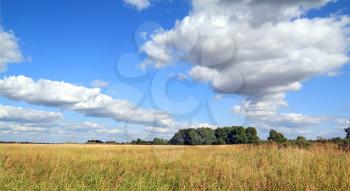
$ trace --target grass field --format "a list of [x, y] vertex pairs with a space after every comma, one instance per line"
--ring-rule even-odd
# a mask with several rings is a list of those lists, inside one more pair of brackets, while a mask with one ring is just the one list
[[231, 146], [196, 146], [192, 147], [172, 146], [143, 146], [121, 145], [24, 145], [0, 145], [0, 190], [127, 190], [284, 190], [339, 190], [343, 191], [350, 190], [350, 154], [336, 150], [335, 145], [314, 146], [309, 150], [302, 150], [294, 148], [284, 148], [280, 149], [276, 146], [259, 146], [237, 145]]

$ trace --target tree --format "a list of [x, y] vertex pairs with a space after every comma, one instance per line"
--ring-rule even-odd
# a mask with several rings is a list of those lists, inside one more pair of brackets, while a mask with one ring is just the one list
[[272, 129], [271, 131], [270, 129], [268, 140], [271, 141], [281, 144], [279, 143], [283, 143], [287, 141], [287, 140], [282, 133], [280, 133]]
[[316, 138], [316, 142], [325, 143], [327, 142], [327, 139], [321, 136], [317, 136]]
[[152, 142], [153, 145], [164, 145], [168, 144], [168, 141], [164, 139], [158, 138], [154, 138]]
[[230, 132], [230, 128], [226, 128], [228, 127], [224, 128], [218, 128], [215, 130], [215, 134], [216, 140], [215, 144], [227, 144], [229, 143], [228, 139], [228, 135]]
[[151, 144], [151, 142], [150, 141], [146, 141], [139, 138], [135, 141], [134, 139], [131, 143], [132, 144], [147, 145]]
[[184, 141], [185, 139], [185, 144], [188, 145], [196, 145], [201, 144], [201, 138], [196, 129], [194, 129], [190, 128], [189, 130], [188, 128], [185, 134]]
[[119, 144], [115, 141], [106, 141], [106, 144]]
[[246, 129], [247, 143], [253, 144], [251, 143], [258, 143], [259, 141], [259, 137], [257, 136], [257, 132], [255, 128], [251, 127], [249, 127]]
[[298, 136], [296, 140], [292, 142], [294, 143], [294, 144], [300, 148], [307, 148], [311, 145], [310, 144], [306, 139], [306, 138], [302, 136]]
[[88, 144], [101, 144], [105, 142], [98, 140], [97, 140], [89, 140], [85, 143]]
[[336, 144], [342, 143], [343, 139], [340, 137], [334, 137], [336, 138], [332, 138], [330, 141], [334, 143], [338, 143]]
[[350, 139], [350, 127], [349, 127], [345, 129], [346, 135], [346, 139]]
[[182, 129], [180, 130], [176, 133], [175, 134], [170, 140], [169, 143], [172, 144], [177, 145], [181, 145], [185, 144], [184, 135], [185, 135], [185, 131], [186, 130]]
[[183, 145], [181, 144], [190, 145], [200, 145], [223, 144], [237, 144], [256, 143], [259, 139], [256, 132], [255, 128], [249, 128], [245, 129], [244, 127], [238, 126], [234, 126], [231, 127], [218, 128], [214, 130], [210, 128], [186, 129], [181, 129], [170, 139], [169, 143], [174, 144]]
[[298, 136], [296, 140], [297, 141], [306, 141], [306, 138], [302, 136]]
[[198, 128], [200, 129], [196, 129], [196, 131], [199, 137], [200, 137], [200, 141], [199, 144], [206, 145], [210, 145], [216, 142], [216, 140], [215, 131], [213, 129], [207, 128]]
[[242, 127], [238, 127], [234, 126], [236, 127], [231, 127], [231, 130], [228, 136], [229, 142], [231, 144], [243, 144], [247, 143], [247, 141], [246, 130]]

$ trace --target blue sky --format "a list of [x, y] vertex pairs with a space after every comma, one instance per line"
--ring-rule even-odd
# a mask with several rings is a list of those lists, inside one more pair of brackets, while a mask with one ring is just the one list
[[[124, 141], [140, 137], [148, 139], [157, 136], [169, 138], [179, 128], [205, 126], [251, 125], [257, 127], [262, 138], [266, 137], [268, 130], [273, 128], [285, 133], [290, 139], [300, 134], [310, 138], [318, 136], [330, 137], [343, 135], [344, 120], [349, 117], [350, 109], [349, 95], [350, 67], [346, 58], [348, 54], [348, 43], [339, 40], [349, 34], [348, 21], [340, 21], [342, 16], [350, 15], [350, 6], [348, 1], [327, 2], [315, 0], [315, 4], [299, 1], [306, 9], [301, 13], [280, 19], [281, 15], [267, 14], [266, 19], [253, 15], [247, 20], [230, 19], [237, 15], [228, 15], [243, 5], [243, 11], [254, 11], [257, 15], [263, 8], [257, 6], [240, 4], [225, 5], [186, 0], [176, 1], [150, 1], [148, 6], [139, 9], [127, 1], [109, 0], [98, 1], [94, 0], [56, 0], [52, 1], [40, 0], [25, 1], [21, 0], [1, 0], [1, 24], [3, 34], [13, 34], [19, 51], [23, 58], [5, 62], [7, 69], [0, 74], [4, 85], [9, 76], [17, 77], [22, 75], [35, 82], [41, 79], [61, 82], [91, 89], [95, 86], [100, 89], [100, 93], [116, 100], [124, 100], [137, 107], [150, 111], [168, 112], [168, 118], [174, 121], [175, 125], [149, 125], [147, 120], [140, 120], [123, 116], [113, 117], [79, 109], [75, 106], [59, 105], [51, 99], [49, 105], [40, 98], [28, 99], [40, 94], [25, 94], [26, 97], [14, 96], [13, 91], [21, 91], [2, 87], [3, 94], [0, 99], [3, 111], [7, 112], [0, 127], [0, 140], [55, 142], [73, 141], [82, 142], [92, 138], [96, 139]], [[305, 43], [313, 34], [301, 34], [290, 42], [281, 41], [277, 43], [288, 45], [282, 52], [291, 57], [292, 61], [284, 62], [276, 59], [269, 68], [269, 73], [256, 74], [264, 82], [263, 74], [272, 76], [262, 84], [256, 83], [250, 71], [255, 62], [244, 58], [240, 53], [247, 50], [257, 55], [257, 46], [268, 49], [270, 46], [258, 41], [246, 43], [246, 39], [253, 39], [257, 36], [241, 39], [237, 36], [235, 40], [237, 52], [237, 64], [230, 61], [229, 65], [236, 65], [243, 77], [245, 87], [233, 92], [231, 86], [223, 83], [233, 84], [240, 80], [235, 79], [235, 73], [226, 72], [231, 70], [231, 66], [219, 67], [201, 65], [189, 58], [197, 54], [196, 49], [192, 52], [182, 48], [183, 43], [187, 46], [191, 39], [180, 39], [176, 34], [193, 26], [200, 35], [194, 37], [201, 41], [201, 35], [218, 31], [218, 18], [226, 18], [221, 27], [225, 29], [225, 33], [217, 32], [219, 39], [234, 30], [238, 33], [253, 34], [276, 30], [276, 39], [285, 34], [277, 28], [291, 25], [293, 29], [301, 31], [310, 26], [310, 31], [315, 33], [320, 29], [328, 30], [323, 22], [315, 22], [314, 18], [326, 19], [336, 17], [329, 25], [335, 25], [334, 30], [319, 34], [320, 39], [329, 38], [329, 41], [315, 38], [315, 42]], [[26, 124], [16, 118], [8, 117], [15, 111], [3, 106], [47, 112], [62, 113], [61, 118], [45, 125], [39, 122], [30, 121]], [[306, 47], [326, 54], [324, 63], [301, 63], [300, 67], [311, 67], [299, 71], [293, 67], [295, 61], [321, 57], [316, 54], [300, 53], [296, 58], [291, 56], [303, 50], [294, 47]], [[214, 61], [219, 59], [216, 49], [224, 56], [227, 49], [215, 45], [213, 49], [204, 47], [208, 54], [204, 54], [204, 59]], [[273, 5], [266, 1], [270, 11], [281, 9], [281, 13], [301, 5]], [[203, 29], [199, 19], [200, 15], [216, 21], [208, 21], [208, 28]], [[158, 39], [162, 35], [175, 36], [165, 44]], [[264, 105], [267, 101], [277, 110], [261, 109], [259, 105]], [[266, 55], [264, 51], [262, 63], [275, 59], [273, 55]], [[282, 74], [275, 72], [288, 64], [292, 66]], [[160, 56], [159, 52], [165, 50], [172, 62]], [[212, 72], [219, 76], [220, 82], [210, 76], [205, 76]], [[266, 71], [263, 67], [257, 62], [256, 71]], [[290, 83], [301, 84], [301, 88], [289, 87]], [[273, 88], [281, 89], [284, 86], [286, 90], [271, 93]], [[276, 84], [271, 81], [286, 81], [286, 84]], [[340, 49], [329, 50], [325, 47], [334, 46]], [[21, 130], [21, 126], [37, 129]], [[186, 25], [184, 18], [189, 18], [190, 25]], [[223, 8], [222, 15], [214, 10]], [[150, 64], [141, 68], [146, 59]], [[248, 106], [248, 111], [242, 112], [243, 106]], [[68, 125], [78, 127], [68, 130]], [[254, 110], [250, 108], [259, 108], [259, 114]], [[266, 112], [268, 116], [262, 116], [261, 111]], [[276, 104], [285, 101], [288, 105]], [[242, 30], [247, 23], [247, 31]], [[132, 116], [138, 113], [127, 112]], [[260, 34], [267, 37], [272, 34]], [[175, 48], [168, 44], [176, 44]], [[271, 26], [263, 25], [270, 22]]]

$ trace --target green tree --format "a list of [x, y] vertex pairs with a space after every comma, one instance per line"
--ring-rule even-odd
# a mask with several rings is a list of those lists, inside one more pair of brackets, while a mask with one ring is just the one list
[[293, 144], [300, 148], [307, 148], [311, 145], [310, 144], [306, 139], [306, 138], [302, 136], [298, 136], [296, 140], [292, 142], [294, 143]]
[[158, 138], [154, 138], [152, 142], [153, 145], [164, 145], [168, 144], [168, 141], [164, 139]]
[[182, 129], [180, 130], [176, 133], [175, 134], [170, 140], [169, 143], [172, 144], [177, 145], [181, 145], [185, 144], [185, 138], [184, 140], [185, 133], [185, 129]]
[[198, 145], [223, 144], [239, 144], [254, 143], [258, 141], [257, 133], [255, 129], [251, 127], [246, 129], [240, 126], [234, 126], [231, 127], [218, 128], [214, 130], [210, 128], [186, 129], [181, 129], [170, 139], [169, 143], [172, 144]]
[[243, 144], [247, 143], [247, 140], [246, 131], [243, 127], [239, 127], [235, 126], [230, 128], [232, 129], [231, 130], [229, 134], [228, 135], [228, 139], [230, 144]]
[[215, 131], [213, 129], [207, 128], [198, 128], [200, 129], [196, 129], [196, 131], [200, 138], [200, 143], [198, 144], [206, 145], [210, 145], [216, 142], [216, 140]]
[[219, 144], [227, 144], [229, 143], [228, 139], [228, 135], [230, 131], [230, 129], [228, 128], [217, 128], [215, 131], [216, 142], [214, 143]]
[[344, 140], [340, 137], [334, 137], [336, 138], [332, 138], [331, 141], [331, 142], [336, 143], [338, 144], [342, 142]]
[[282, 133], [280, 133], [272, 129], [271, 131], [270, 129], [268, 140], [271, 141], [281, 144], [279, 143], [283, 143], [287, 141], [287, 140]]
[[136, 140], [134, 140], [130, 143], [133, 144], [144, 145], [148, 145], [152, 143], [151, 141], [146, 141], [139, 138]]
[[251, 143], [258, 143], [259, 141], [259, 137], [258, 137], [256, 129], [252, 127], [249, 127], [246, 129], [247, 143], [253, 144]]
[[187, 145], [196, 145], [201, 143], [201, 138], [199, 134], [198, 134], [196, 130], [191, 128], [192, 129], [187, 129], [185, 132], [184, 137], [186, 146]]
[[350, 127], [349, 127], [345, 129], [346, 135], [346, 139], [350, 139]]
[[102, 144], [105, 142], [98, 140], [89, 140], [85, 143], [88, 144]]

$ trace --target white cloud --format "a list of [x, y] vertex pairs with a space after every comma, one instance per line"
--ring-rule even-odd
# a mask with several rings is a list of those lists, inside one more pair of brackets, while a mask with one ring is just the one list
[[48, 131], [46, 127], [41, 127], [40, 125], [26, 124], [13, 123], [5, 122], [0, 122], [0, 134], [11, 134], [28, 133], [40, 133]]
[[189, 73], [195, 80], [203, 82], [208, 82], [212, 80], [217, 76], [220, 74], [215, 70], [202, 66], [194, 66]]
[[304, 115], [297, 113], [277, 113], [273, 111], [267, 111], [263, 110], [259, 111], [252, 111], [250, 110], [246, 112], [239, 112], [236, 107], [234, 112], [237, 114], [242, 114], [245, 116], [254, 123], [262, 123], [268, 125], [270, 129], [271, 128], [286, 127], [286, 128], [295, 127], [300, 127], [312, 126], [317, 125], [324, 121], [329, 120], [327, 117], [310, 116]]
[[243, 22], [255, 25], [260, 25], [269, 22], [276, 22], [288, 20], [292, 18], [298, 18], [304, 15], [308, 10], [322, 7], [323, 6], [332, 1], [333, 0], [285, 0], [281, 1], [273, 0], [237, 0], [233, 1], [225, 0], [192, 0], [193, 8], [193, 13], [206, 13], [214, 15], [222, 15], [229, 16], [228, 19], [239, 22]]
[[138, 10], [139, 11], [146, 9], [151, 6], [151, 4], [150, 0], [123, 0], [125, 4], [132, 6]]
[[106, 125], [100, 124], [95, 122], [85, 121], [86, 122], [78, 123], [69, 123], [67, 122], [59, 124], [65, 129], [69, 130], [78, 131], [83, 131], [96, 130], [100, 130], [106, 128]]
[[[240, 105], [234, 106], [232, 111], [236, 114], [246, 117], [245, 125], [257, 127], [259, 131], [267, 133], [271, 129], [277, 129], [283, 133], [287, 134], [291, 138], [301, 135], [311, 139], [313, 139], [319, 136], [333, 137], [338, 136], [343, 137], [344, 133], [343, 130], [346, 126], [347, 119], [342, 117], [321, 115], [317, 116], [313, 116], [296, 113], [292, 113], [276, 112], [275, 107], [283, 104], [279, 103], [268, 102], [250, 103], [245, 101]], [[270, 110], [266, 109], [270, 107]]]
[[195, 123], [191, 125], [191, 128], [208, 128], [215, 129], [219, 126], [211, 124], [207, 123]]
[[176, 76], [178, 80], [184, 80], [188, 79], [188, 76], [187, 75], [182, 73], [178, 73]]
[[52, 112], [40, 111], [29, 109], [25, 109], [20, 107], [6, 106], [0, 105], [0, 120], [3, 121], [25, 122], [30, 123], [43, 123], [56, 121], [62, 119], [63, 117], [62, 113], [56, 112]]
[[96, 133], [103, 134], [119, 134], [124, 132], [118, 129], [99, 129], [95, 131]]
[[101, 133], [108, 134], [113, 134], [122, 132], [120, 127], [114, 127], [109, 124], [104, 124], [91, 121], [77, 122], [62, 121], [64, 120], [60, 121], [60, 122], [51, 124], [51, 127], [55, 127], [49, 131], [52, 133], [55, 133], [59, 131], [62, 134], [74, 134], [78, 133], [91, 134], [103, 134]]
[[176, 132], [176, 129], [167, 128], [153, 127], [147, 127], [144, 129], [152, 133], [163, 134], [171, 134]]
[[63, 116], [62, 113], [56, 112], [50, 112], [24, 108], [11, 106], [6, 106], [0, 105], [0, 134], [24, 134], [22, 135], [31, 134], [51, 134], [49, 133], [56, 134], [74, 134], [78, 133], [91, 134], [111, 134], [122, 133], [121, 129], [113, 127], [107, 124], [103, 124], [90, 121], [80, 122], [70, 122], [63, 120]]
[[219, 126], [207, 123], [198, 123], [180, 122], [176, 124], [176, 128], [166, 127], [157, 127], [149, 126], [145, 127], [145, 130], [149, 131], [149, 132], [157, 134], [167, 134], [172, 136], [173, 135], [180, 129], [186, 129], [191, 128], [195, 129], [200, 128], [208, 128], [215, 129]]
[[38, 133], [47, 132], [51, 128], [56, 126], [61, 122], [63, 118], [63, 114], [59, 112], [50, 112], [31, 109], [19, 107], [9, 106], [0, 105], [0, 131], [2, 131], [2, 134], [7, 133], [15, 134], [22, 133]]
[[59, 121], [55, 121], [38, 123], [34, 123], [23, 121], [4, 121], [0, 122], [0, 134], [24, 134], [39, 133], [47, 135], [51, 134], [55, 135], [60, 134], [78, 134], [82, 135], [82, 132], [84, 135], [95, 134], [111, 134], [122, 133], [121, 129], [120, 129], [103, 124], [101, 124], [94, 122], [86, 121], [81, 123], [77, 122], [69, 122], [61, 120]]
[[23, 57], [21, 53], [20, 48], [18, 44], [18, 41], [12, 32], [5, 32], [0, 25], [0, 72], [2, 72], [6, 70], [7, 68], [7, 64], [16, 63], [23, 61]]
[[[301, 89], [301, 82], [314, 76], [326, 74], [341, 68], [348, 60], [346, 53], [349, 40], [346, 34], [348, 30], [345, 26], [350, 23], [349, 17], [335, 18], [317, 18], [313, 19], [301, 18], [293, 20], [286, 19], [273, 23], [266, 21], [259, 26], [249, 24], [252, 17], [260, 17], [252, 15], [245, 19], [238, 17], [234, 11], [223, 11], [216, 9], [239, 6], [235, 3], [229, 3], [223, 0], [225, 6], [219, 7], [220, 3], [205, 3], [194, 1], [194, 12], [177, 23], [175, 27], [169, 31], [158, 32], [153, 36], [151, 41], [146, 42], [141, 50], [149, 56], [145, 63], [153, 63], [155, 67], [161, 67], [177, 60], [186, 60], [194, 65], [190, 73], [196, 79], [203, 81], [211, 81], [215, 90], [231, 93], [236, 93], [246, 96], [251, 96], [282, 93]], [[195, 26], [201, 34], [189, 32], [188, 40], [182, 40], [184, 30]], [[179, 40], [183, 43], [188, 42], [191, 49], [176, 45]], [[210, 6], [211, 9], [196, 9], [196, 4]], [[193, 45], [191, 39], [198, 39]], [[246, 14], [250, 13], [247, 4]], [[319, 2], [314, 1], [318, 7]], [[241, 85], [241, 89], [236, 88]]]
[[101, 80], [94, 80], [91, 84], [92, 87], [97, 88], [102, 88], [100, 89], [108, 87], [109, 83], [105, 81]]
[[0, 139], [11, 141], [27, 141], [32, 140], [36, 142], [53, 142], [52, 138], [62, 137], [66, 137], [71, 140], [73, 137], [80, 138], [81, 143], [89, 139], [111, 139], [120, 138], [124, 141], [128, 141], [131, 135], [139, 132], [140, 131], [127, 130], [123, 127], [116, 126], [109, 123], [101, 123], [93, 121], [75, 122], [64, 120], [61, 113], [49, 112], [25, 108], [10, 106], [4, 106], [0, 105]]
[[246, 115], [258, 118], [254, 113], [261, 112], [269, 112], [282, 121], [295, 123], [299, 120], [306, 122], [316, 122], [309, 117], [298, 114], [289, 113], [281, 114], [277, 112], [279, 108], [288, 105], [284, 98], [289, 91], [296, 91], [302, 89], [302, 82], [316, 76], [333, 74], [341, 69], [349, 60], [347, 53], [349, 46], [349, 30], [350, 18], [346, 16], [333, 16], [322, 18], [307, 18], [303, 16], [308, 10], [322, 7], [331, 0], [292, 0], [284, 1], [262, 0], [240, 0], [236, 1], [218, 0], [192, 0], [193, 10], [170, 30], [158, 30], [152, 35], [150, 40], [143, 45], [141, 49], [148, 57], [142, 65], [151, 65], [157, 68], [164, 67], [177, 61], [186, 61], [194, 66], [189, 73], [194, 79], [210, 83], [214, 90], [218, 92], [242, 95], [246, 99], [241, 106], [236, 106], [236, 109], [244, 109]]
[[160, 111], [140, 108], [132, 104], [125, 100], [118, 99], [114, 99], [108, 95], [102, 94], [98, 88], [88, 88], [63, 82], [47, 80], [42, 80], [34, 81], [30, 78], [23, 76], [11, 76], [0, 80], [0, 95], [14, 100], [27, 102], [33, 104], [58, 107], [75, 111], [85, 114], [87, 116], [110, 118], [119, 121], [139, 124], [171, 127], [175, 126], [175, 121], [167, 113]]

